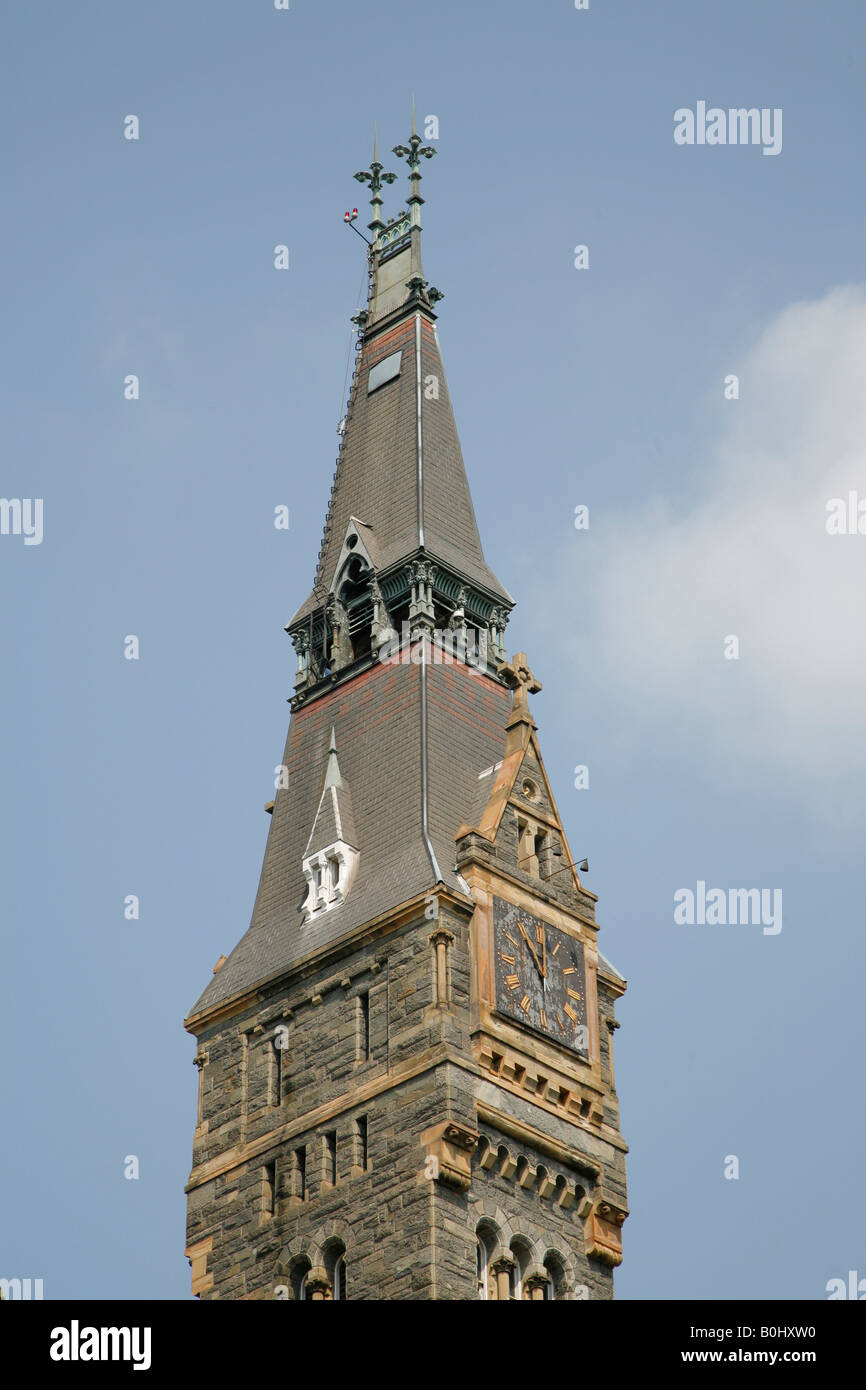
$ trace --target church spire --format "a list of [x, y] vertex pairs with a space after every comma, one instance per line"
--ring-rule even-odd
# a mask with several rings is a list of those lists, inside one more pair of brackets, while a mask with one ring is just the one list
[[367, 667], [404, 629], [453, 632], [458, 622], [461, 637], [471, 630], [470, 650], [493, 679], [504, 657], [504, 630], [513, 600], [485, 562], [441, 359], [434, 308], [444, 296], [425, 279], [421, 260], [420, 163], [437, 152], [418, 135], [413, 104], [409, 141], [393, 150], [409, 166], [409, 197], [402, 210], [387, 220], [383, 216], [383, 187], [396, 179], [381, 163], [376, 135], [370, 167], [354, 175], [370, 189], [369, 297], [366, 308], [357, 314], [358, 354], [348, 406], [341, 427], [341, 445], [312, 593], [287, 625], [298, 654], [296, 702], [303, 702]]
[[581, 885], [543, 760], [529, 698], [541, 688], [523, 651], [506, 661], [503, 633], [512, 601], [484, 559], [442, 364], [432, 290], [420, 269], [420, 165], [433, 151], [421, 143], [413, 116], [410, 140], [396, 151], [409, 168], [409, 204], [387, 221], [381, 205], [387, 177], [374, 141], [372, 164], [360, 177], [371, 192], [370, 297], [358, 321], [359, 349], [313, 590], [288, 627], [299, 654], [299, 671], [250, 927], [210, 980], [185, 1024], [196, 1037], [200, 1084], [187, 1228], [194, 1292], [211, 1299], [609, 1299], [627, 1210], [625, 1163], [611, 1053], [615, 1006], [626, 984], [598, 950], [594, 895]]

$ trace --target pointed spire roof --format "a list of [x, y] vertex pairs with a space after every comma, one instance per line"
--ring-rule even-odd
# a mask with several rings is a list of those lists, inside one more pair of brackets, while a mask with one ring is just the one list
[[349, 790], [341, 775], [337, 754], [335, 730], [332, 726], [323, 788], [304, 854], [305, 858], [341, 841], [355, 849], [359, 848], [354, 817]]
[[479, 588], [492, 602], [510, 608], [514, 600], [485, 562], [442, 361], [433, 306], [443, 296], [425, 280], [421, 259], [420, 162], [436, 154], [418, 135], [414, 127], [408, 143], [393, 152], [409, 165], [410, 191], [407, 207], [386, 223], [381, 218], [382, 185], [396, 177], [384, 171], [376, 148], [370, 168], [354, 176], [370, 185], [372, 214], [369, 253], [370, 287], [367, 307], [358, 316], [360, 343], [313, 590], [287, 626], [290, 630], [323, 606], [332, 587], [350, 519], [354, 516], [368, 528], [384, 572], [412, 557], [437, 560]]

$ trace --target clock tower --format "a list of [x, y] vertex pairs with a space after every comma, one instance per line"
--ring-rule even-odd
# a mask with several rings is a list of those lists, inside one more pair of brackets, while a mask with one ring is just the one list
[[194, 1295], [207, 1299], [610, 1300], [627, 1209], [625, 1163], [613, 1069], [614, 1008], [626, 982], [599, 950], [594, 896], [581, 884], [546, 772], [529, 699], [542, 689], [523, 652], [508, 660], [504, 635], [514, 601], [484, 560], [440, 353], [436, 308], [443, 295], [425, 280], [421, 260], [421, 162], [436, 152], [423, 141], [413, 132], [393, 153], [408, 164], [409, 198], [395, 217], [382, 219], [382, 188], [396, 179], [377, 158], [355, 178], [370, 186], [369, 302], [357, 316], [357, 358], [312, 591], [286, 626], [298, 658], [291, 717], [251, 924], [192, 1009], [185, 1026], [196, 1038], [199, 1097], [188, 1198], [188, 1250]]

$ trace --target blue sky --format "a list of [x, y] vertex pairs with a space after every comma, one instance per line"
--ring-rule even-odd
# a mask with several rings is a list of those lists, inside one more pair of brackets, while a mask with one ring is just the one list
[[[423, 167], [425, 273], [442, 291], [440, 338], [487, 559], [519, 602], [508, 635], [545, 684], [534, 704], [546, 760], [576, 856], [589, 855], [605, 951], [630, 981], [614, 1046], [632, 1199], [618, 1298], [822, 1298], [827, 1280], [865, 1269], [862, 1065], [865, 536], [827, 536], [825, 500], [866, 487], [864, 184], [866, 13], [856, 0], [687, 3], [416, 4], [208, 3], [18, 7], [3, 19], [5, 167], [2, 495], [45, 499], [42, 545], [0, 535], [3, 590], [5, 1158], [2, 1275], [44, 1278], [46, 1297], [188, 1298], [183, 1214], [196, 1102], [192, 1044], [181, 1019], [249, 922], [294, 671], [284, 625], [310, 586], [333, 471], [351, 324], [364, 276], [362, 248], [341, 217], [364, 193], [350, 176], [368, 162], [375, 119], [384, 150], [407, 138], [409, 96], [439, 120], [438, 157]], [[673, 894], [702, 880], [710, 886], [781, 888], [784, 929], [675, 925]], [[697, 104], [783, 109], [783, 148], [676, 146], [673, 112]], [[291, 270], [273, 270], [275, 244], [290, 246]], [[126, 374], [140, 375], [141, 400], [124, 400]], [[123, 899], [140, 895], [141, 919], [125, 921]], [[271, 526], [278, 503], [291, 509], [289, 532]], [[590, 506], [589, 531], [573, 529], [575, 505]], [[141, 140], [122, 138], [127, 114], [140, 117]], [[140, 637], [141, 660], [123, 660], [128, 633]], [[126, 1154], [140, 1158], [140, 1180], [123, 1180]], [[574, 789], [574, 765], [590, 767], [590, 789]], [[724, 400], [723, 379], [738, 374], [740, 399]], [[739, 661], [722, 657], [727, 635], [740, 636]], [[589, 269], [574, 270], [575, 245], [589, 246]], [[729, 1154], [740, 1160], [739, 1180], [722, 1176]]]

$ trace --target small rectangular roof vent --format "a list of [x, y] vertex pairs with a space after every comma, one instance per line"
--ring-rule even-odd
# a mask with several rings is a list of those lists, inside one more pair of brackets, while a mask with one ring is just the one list
[[369, 394], [400, 374], [402, 350], [398, 350], [373, 366], [369, 371], [367, 392]]

